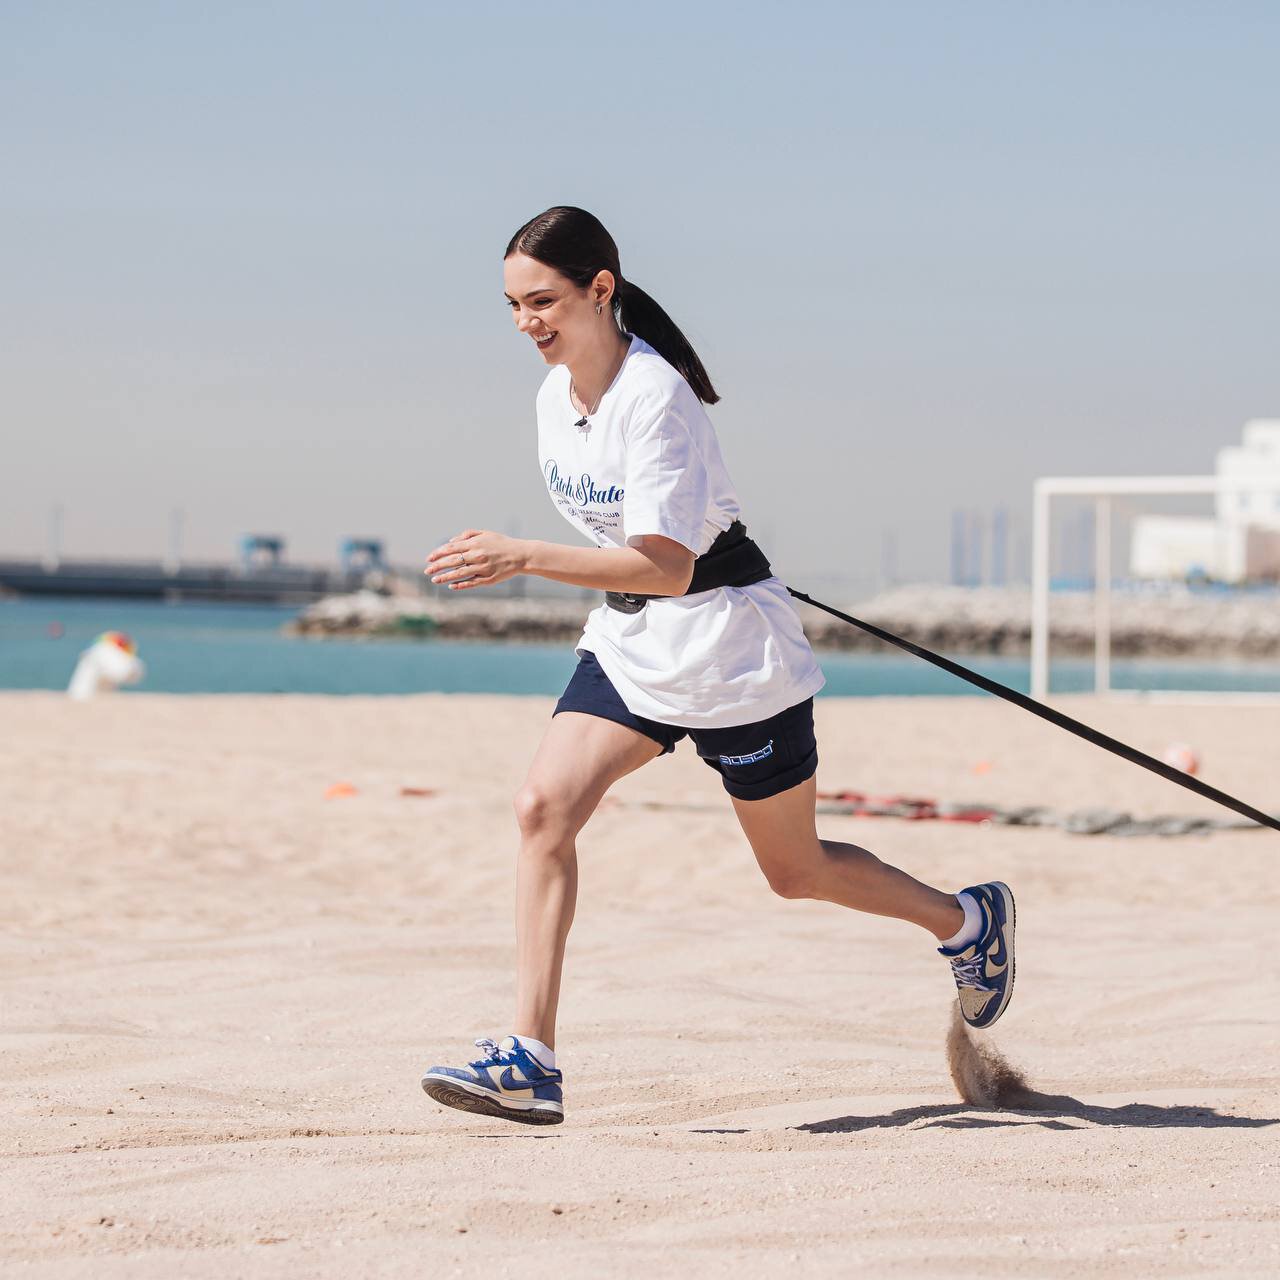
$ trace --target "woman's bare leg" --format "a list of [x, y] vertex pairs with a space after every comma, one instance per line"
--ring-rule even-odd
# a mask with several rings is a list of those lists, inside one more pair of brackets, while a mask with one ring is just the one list
[[565, 944], [574, 913], [577, 883], [576, 837], [612, 784], [662, 753], [658, 743], [631, 728], [597, 717], [573, 711], [555, 715], [537, 750], [526, 780], [513, 800], [521, 835], [517, 879], [517, 1001], [514, 1034], [533, 1037], [554, 1049], [556, 1017]]
[[745, 801], [733, 798], [734, 809], [758, 861], [772, 888], [783, 897], [825, 900], [866, 912], [902, 919], [920, 925], [941, 941], [954, 936], [964, 924], [964, 912], [953, 895], [930, 887], [853, 844], [819, 839], [816, 829], [816, 778], [812, 778], [766, 800]]

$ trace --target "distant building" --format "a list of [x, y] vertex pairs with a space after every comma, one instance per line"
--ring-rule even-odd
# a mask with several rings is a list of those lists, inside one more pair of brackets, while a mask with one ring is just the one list
[[1129, 573], [1135, 578], [1173, 580], [1203, 578], [1230, 583], [1280, 581], [1280, 419], [1256, 419], [1245, 424], [1242, 443], [1218, 450], [1215, 473], [1222, 479], [1275, 479], [1275, 488], [1220, 493], [1215, 496], [1215, 516], [1202, 518], [1143, 515], [1133, 519]]

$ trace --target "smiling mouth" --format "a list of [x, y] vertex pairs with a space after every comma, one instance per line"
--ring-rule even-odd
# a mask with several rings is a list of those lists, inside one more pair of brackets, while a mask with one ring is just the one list
[[557, 334], [553, 332], [544, 336], [534, 338], [535, 343], [541, 348], [548, 346], [555, 338]]

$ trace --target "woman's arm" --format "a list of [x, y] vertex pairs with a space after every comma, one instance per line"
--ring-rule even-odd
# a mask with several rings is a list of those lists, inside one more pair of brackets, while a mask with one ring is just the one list
[[542, 541], [517, 539], [489, 531], [466, 530], [429, 554], [426, 571], [433, 581], [460, 590], [499, 583], [522, 573], [589, 588], [646, 595], [682, 595], [692, 578], [694, 553], [677, 541], [657, 535], [644, 535], [635, 545], [622, 548], [577, 547]]

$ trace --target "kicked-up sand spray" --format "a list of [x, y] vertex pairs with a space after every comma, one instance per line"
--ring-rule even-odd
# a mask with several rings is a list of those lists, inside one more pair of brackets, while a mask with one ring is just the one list
[[977, 1037], [965, 1022], [957, 1001], [952, 1007], [951, 1020], [946, 1039], [947, 1062], [952, 1079], [962, 1100], [972, 1105], [988, 1108], [1036, 1109], [1044, 1105], [1044, 1096], [1030, 1086], [1022, 1073], [1005, 1058], [985, 1036]]

